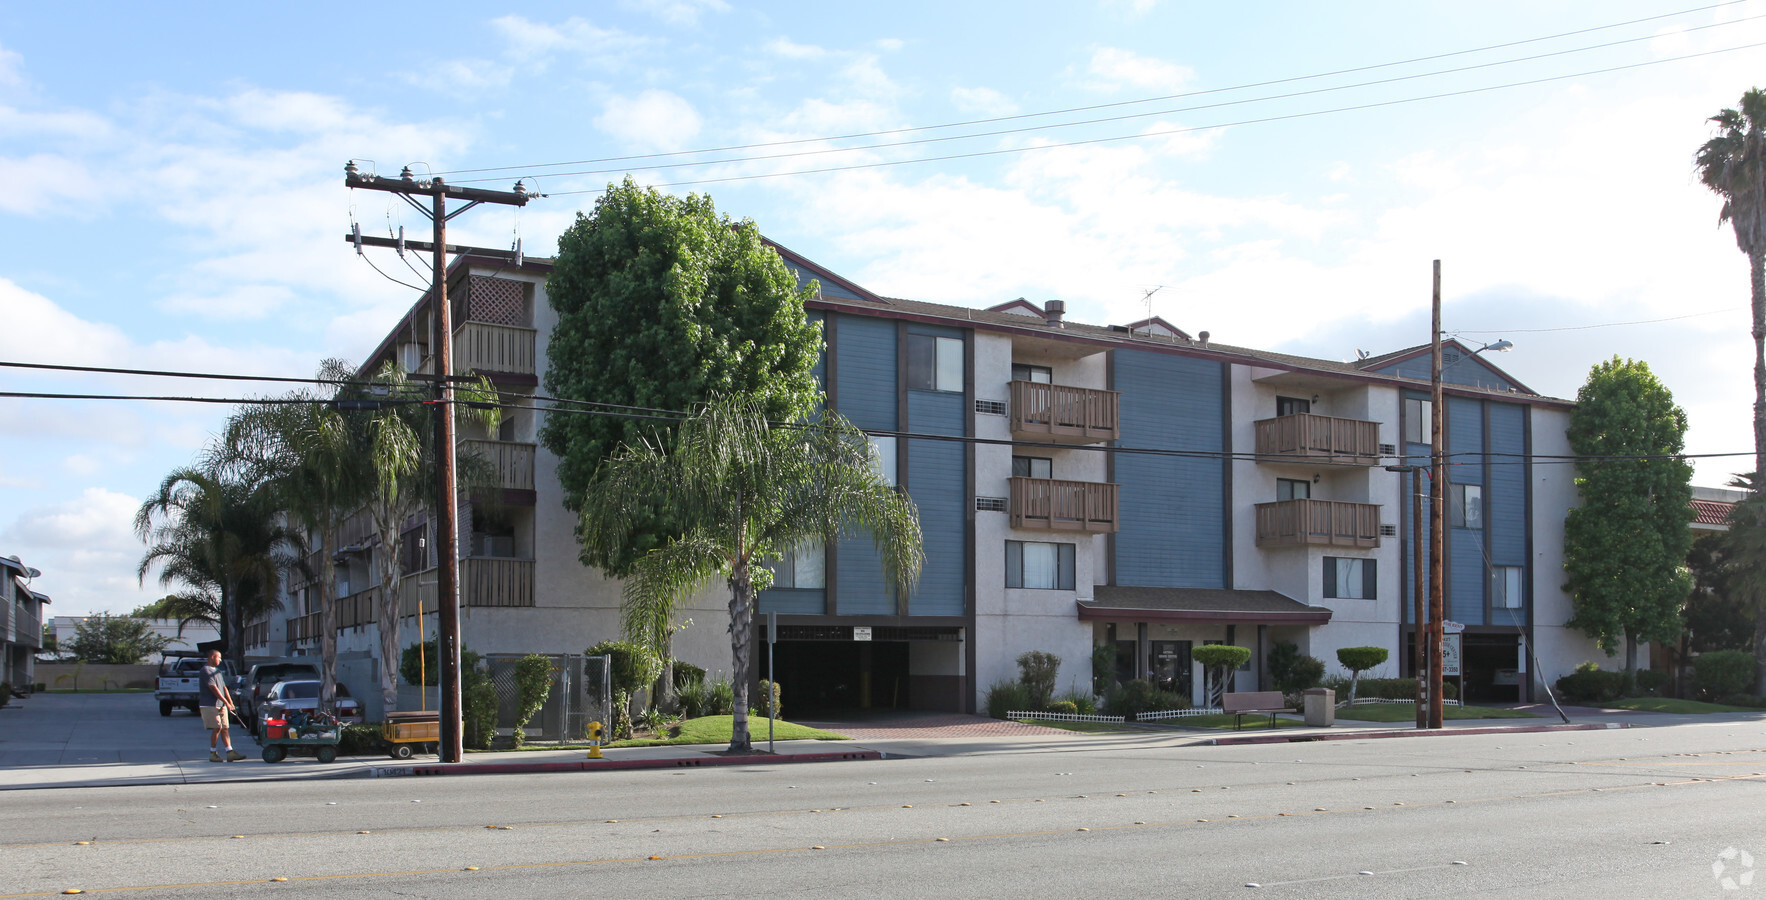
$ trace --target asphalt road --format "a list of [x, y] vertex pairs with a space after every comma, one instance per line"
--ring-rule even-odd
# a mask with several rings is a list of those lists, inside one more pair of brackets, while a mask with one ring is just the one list
[[0, 897], [47, 895], [74, 889], [147, 897], [534, 896], [1095, 897], [1151, 894], [1160, 897], [1744, 897], [1766, 888], [1746, 881], [1753, 853], [1766, 868], [1766, 727], [1755, 720], [1657, 728], [1374, 740], [1211, 748], [1173, 746], [1163, 737], [1105, 737], [1079, 745], [964, 756], [767, 767], [12, 791], [5, 794]]

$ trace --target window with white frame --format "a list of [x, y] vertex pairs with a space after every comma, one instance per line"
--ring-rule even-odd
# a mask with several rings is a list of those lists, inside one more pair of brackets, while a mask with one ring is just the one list
[[907, 337], [907, 388], [911, 390], [962, 392], [965, 384], [963, 343], [961, 339], [910, 334]]
[[1006, 588], [1075, 590], [1075, 544], [1062, 543], [1006, 541]]
[[1430, 400], [1421, 398], [1405, 398], [1403, 402], [1403, 418], [1404, 441], [1408, 443], [1427, 444], [1432, 443], [1432, 404]]
[[825, 587], [825, 555], [823, 542], [818, 539], [811, 539], [785, 551], [781, 558], [767, 562], [767, 567], [773, 574], [772, 588], [820, 589]]
[[1470, 529], [1481, 529], [1483, 524], [1483, 502], [1482, 485], [1455, 484], [1450, 486], [1450, 524], [1454, 527], [1460, 527]]
[[1047, 479], [1052, 477], [1052, 460], [1049, 458], [1014, 456], [1012, 460], [1012, 475], [1016, 477], [1037, 478]]
[[1324, 598], [1329, 599], [1377, 599], [1377, 560], [1357, 558], [1324, 557]]
[[1294, 479], [1278, 478], [1276, 484], [1276, 501], [1284, 501], [1300, 499], [1309, 499], [1311, 482], [1301, 479]]
[[1044, 384], [1052, 384], [1052, 371], [1051, 367], [1026, 364], [1015, 364], [1011, 368], [1012, 380]]
[[1499, 609], [1521, 609], [1525, 598], [1524, 566], [1493, 566], [1491, 572], [1491, 607]]
[[872, 451], [873, 463], [876, 472], [880, 475], [892, 486], [898, 484], [897, 449], [897, 439], [893, 436], [869, 436]]

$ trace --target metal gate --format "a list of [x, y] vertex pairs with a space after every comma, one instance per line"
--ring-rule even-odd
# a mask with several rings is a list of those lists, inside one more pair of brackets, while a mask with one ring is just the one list
[[[586, 726], [591, 721], [606, 722], [610, 704], [609, 656], [549, 655], [552, 665], [552, 682], [546, 701], [526, 729], [529, 738], [544, 741], [571, 741], [584, 739]], [[514, 672], [523, 655], [498, 654], [486, 656], [486, 662], [498, 702], [497, 725], [499, 732], [512, 733], [518, 706], [518, 694]]]

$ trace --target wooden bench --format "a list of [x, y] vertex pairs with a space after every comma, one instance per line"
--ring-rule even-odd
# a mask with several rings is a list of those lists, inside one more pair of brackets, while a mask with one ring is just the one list
[[1270, 728], [1276, 725], [1276, 714], [1295, 711], [1286, 707], [1283, 694], [1278, 691], [1266, 691], [1262, 692], [1230, 692], [1222, 695], [1222, 708], [1225, 713], [1235, 715], [1235, 730], [1240, 730], [1244, 715], [1266, 714], [1270, 716]]

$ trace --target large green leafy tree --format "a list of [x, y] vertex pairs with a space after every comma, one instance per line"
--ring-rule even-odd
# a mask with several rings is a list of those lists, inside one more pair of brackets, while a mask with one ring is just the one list
[[1567, 433], [1576, 461], [1580, 506], [1570, 511], [1565, 524], [1565, 564], [1574, 613], [1567, 625], [1581, 629], [1611, 655], [1624, 637], [1626, 672], [1635, 671], [1638, 643], [1675, 640], [1681, 631], [1681, 610], [1694, 584], [1685, 563], [1691, 544], [1691, 466], [1682, 457], [1687, 417], [1644, 362], [1615, 358], [1595, 366], [1579, 393]]
[[1709, 120], [1717, 125], [1720, 132], [1700, 147], [1694, 161], [1701, 181], [1724, 200], [1718, 221], [1731, 223], [1738, 247], [1748, 258], [1750, 276], [1752, 328], [1755, 349], [1754, 382], [1755, 386], [1754, 425], [1756, 448], [1755, 472], [1766, 472], [1766, 93], [1755, 87], [1743, 94], [1738, 108], [1726, 108]]
[[625, 543], [634, 529], [646, 524], [641, 511], [649, 507], [678, 510], [692, 527], [637, 559], [623, 592], [628, 621], [656, 621], [715, 577], [722, 577], [729, 589], [729, 629], [735, 697], [731, 751], [750, 749], [747, 713], [755, 599], [771, 582], [764, 563], [807, 541], [831, 542], [847, 534], [869, 533], [879, 550], [886, 576], [905, 596], [917, 582], [924, 559], [917, 510], [909, 496], [890, 485], [876, 469], [875, 455], [864, 433], [836, 414], [826, 413], [811, 422], [781, 425], [770, 423], [765, 402], [740, 398], [715, 398], [680, 425], [671, 451], [655, 443], [628, 445], [608, 460], [584, 495], [580, 526], [588, 552], [605, 554]]
[[[627, 180], [604, 193], [588, 216], [581, 214], [559, 239], [557, 260], [547, 284], [548, 300], [559, 316], [547, 347], [546, 391], [561, 399], [683, 412], [715, 395], [750, 397], [771, 420], [786, 421], [809, 413], [819, 394], [812, 371], [821, 352], [820, 326], [807, 320], [803, 302], [816, 295], [814, 286], [801, 286], [752, 223], [718, 215], [709, 196], [674, 197]], [[565, 508], [580, 514], [596, 471], [620, 446], [654, 443], [666, 452], [673, 445], [672, 424], [652, 419], [557, 413], [548, 415], [538, 437], [557, 458]], [[618, 578], [631, 576], [639, 559], [695, 526], [685, 509], [667, 507], [654, 498], [632, 497], [625, 539], [613, 545], [584, 539], [582, 561]], [[650, 646], [668, 665], [673, 627], [665, 620], [625, 634]], [[660, 677], [651, 701], [662, 700], [673, 686], [669, 677]]]
[[98, 664], [135, 664], [162, 650], [172, 642], [172, 638], [157, 634], [146, 623], [136, 619], [100, 613], [86, 618], [75, 626], [75, 633], [63, 650], [76, 659]]

